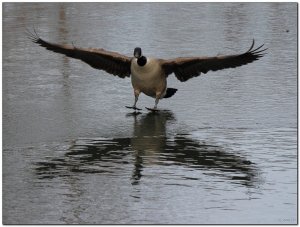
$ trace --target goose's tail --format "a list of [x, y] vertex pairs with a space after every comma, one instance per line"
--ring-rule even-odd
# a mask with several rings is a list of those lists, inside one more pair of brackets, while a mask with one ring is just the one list
[[167, 88], [166, 93], [164, 97], [165, 98], [169, 98], [173, 96], [177, 91], [177, 89], [173, 88]]

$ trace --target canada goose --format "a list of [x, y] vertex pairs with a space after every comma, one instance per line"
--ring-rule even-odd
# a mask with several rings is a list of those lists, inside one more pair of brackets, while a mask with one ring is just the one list
[[141, 92], [151, 97], [155, 98], [155, 104], [153, 109], [146, 108], [153, 111], [157, 110], [157, 105], [160, 99], [164, 98], [168, 98], [172, 96], [176, 93], [177, 89], [173, 88], [167, 88], [167, 76], [174, 73], [177, 79], [183, 82], [207, 72], [221, 70], [227, 68], [233, 68], [247, 64], [257, 60], [266, 53], [262, 53], [267, 49], [260, 49], [264, 46], [262, 45], [253, 50], [254, 44], [254, 39], [249, 50], [241, 54], [217, 56], [213, 57], [182, 57], [166, 60], [146, 57], [142, 54], [142, 50], [139, 46], [134, 49], [133, 58], [114, 52], [107, 51], [103, 49], [87, 48], [80, 48], [73, 45], [65, 45], [52, 43], [44, 40], [38, 36], [36, 32], [32, 33], [27, 31], [30, 39], [34, 42], [45, 48], [54, 52], [60, 53], [73, 58], [82, 60], [94, 68], [106, 71], [108, 73], [119, 76], [120, 78], [131, 77], [131, 80], [134, 92], [135, 100], [133, 106], [126, 108], [131, 108], [135, 110], [141, 110], [136, 105]]

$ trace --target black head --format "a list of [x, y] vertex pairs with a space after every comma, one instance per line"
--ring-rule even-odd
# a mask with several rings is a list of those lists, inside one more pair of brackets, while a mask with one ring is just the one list
[[140, 58], [142, 55], [142, 51], [140, 47], [136, 47], [134, 50], [134, 57], [136, 58]]

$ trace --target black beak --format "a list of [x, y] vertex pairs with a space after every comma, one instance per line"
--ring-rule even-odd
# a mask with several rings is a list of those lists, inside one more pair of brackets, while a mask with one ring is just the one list
[[139, 58], [142, 56], [142, 51], [140, 47], [136, 47], [134, 50], [134, 57]]

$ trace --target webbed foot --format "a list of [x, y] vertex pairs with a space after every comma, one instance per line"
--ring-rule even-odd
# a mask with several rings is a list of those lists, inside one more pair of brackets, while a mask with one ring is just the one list
[[154, 112], [158, 112], [159, 110], [155, 108], [152, 108], [144, 107], [148, 110]]
[[138, 108], [134, 106], [124, 106], [127, 108], [137, 110], [139, 111], [143, 109]]

